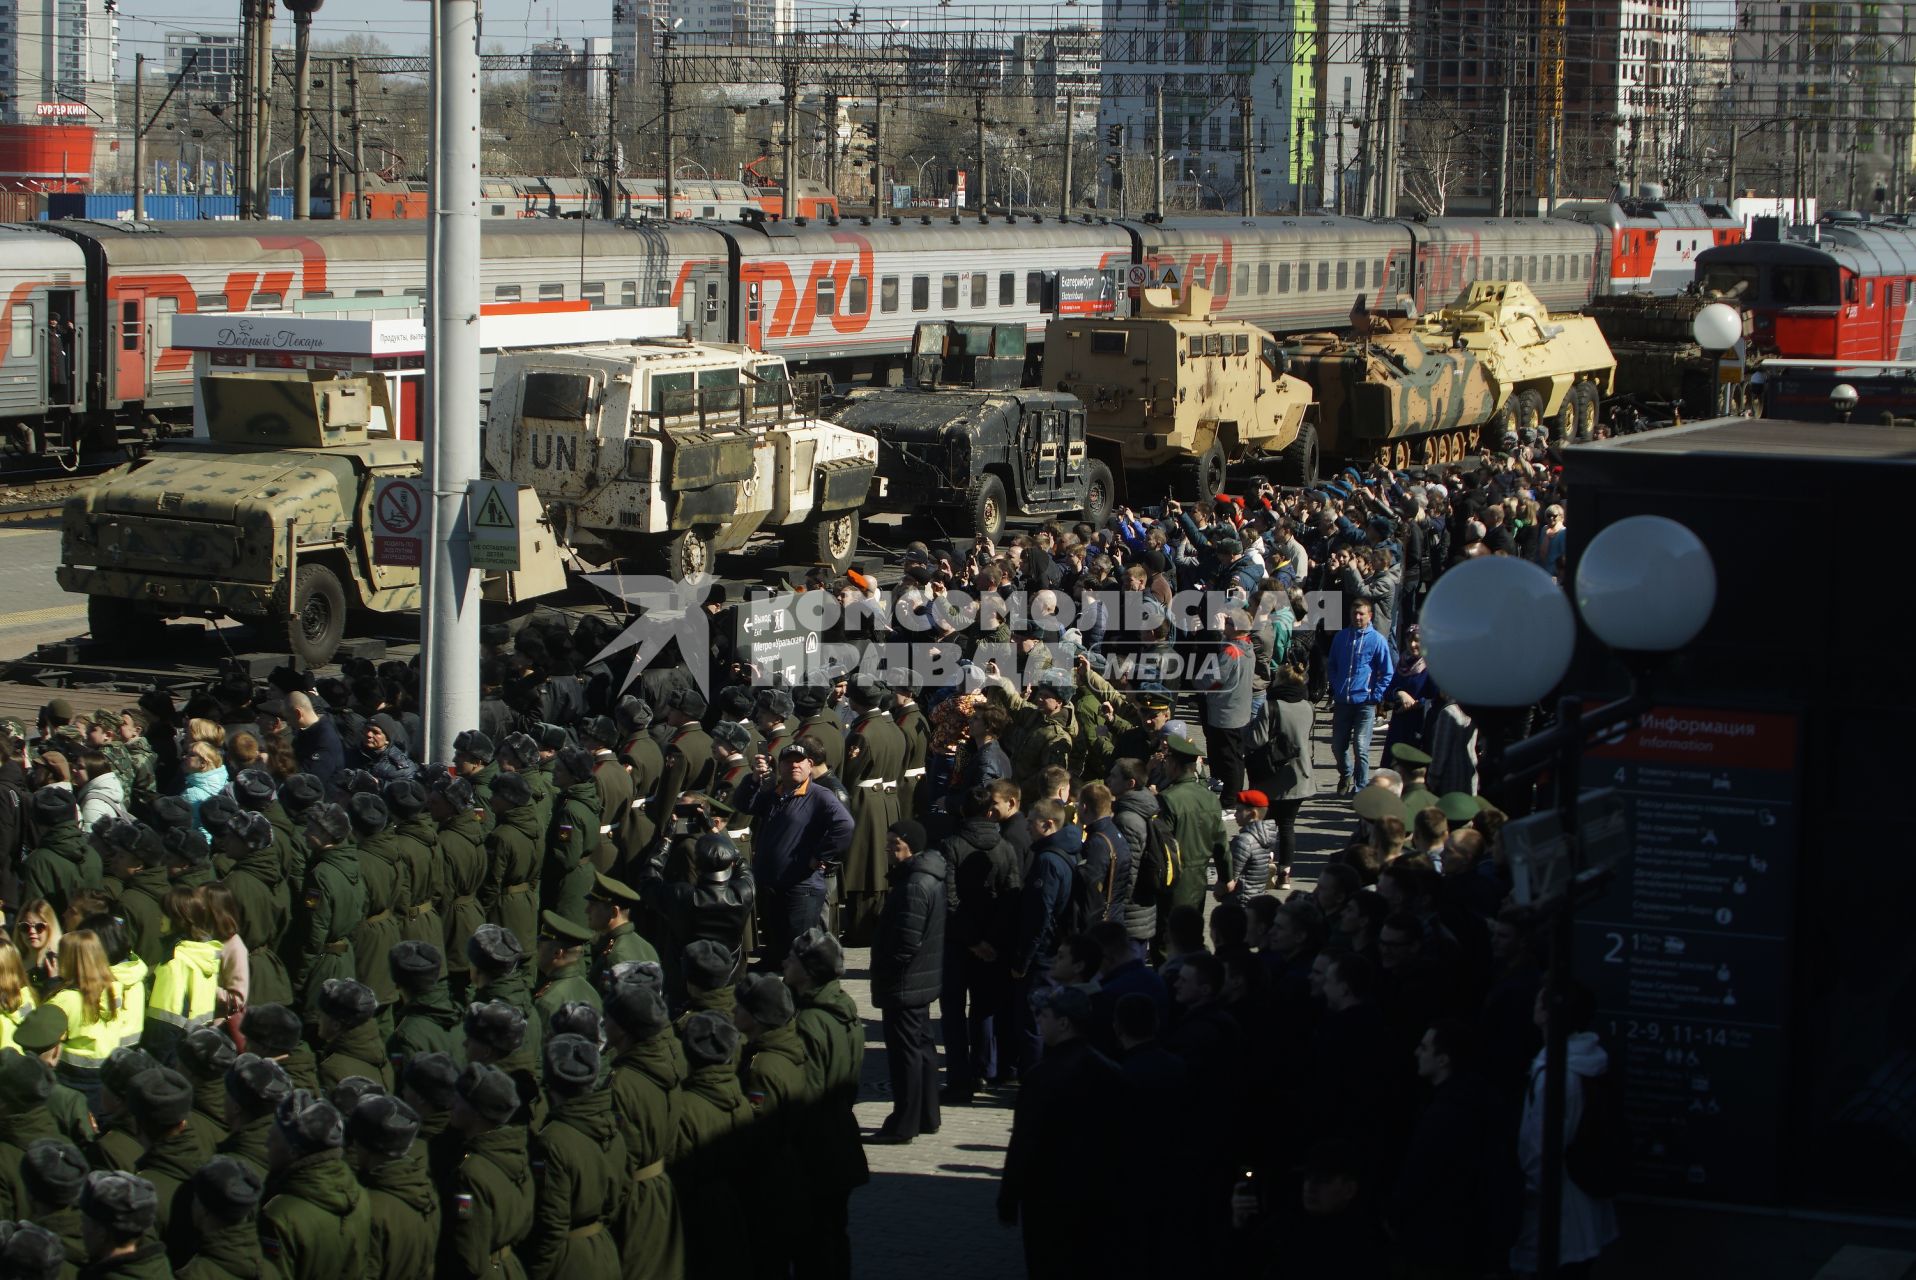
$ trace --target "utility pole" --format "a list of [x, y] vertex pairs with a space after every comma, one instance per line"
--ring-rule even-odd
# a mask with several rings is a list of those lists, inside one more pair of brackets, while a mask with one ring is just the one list
[[323, 0], [286, 0], [295, 17], [294, 116], [293, 135], [294, 163], [293, 217], [297, 220], [309, 220], [311, 215], [310, 204], [311, 185], [310, 38], [312, 15]]
[[337, 122], [339, 118], [337, 98], [337, 60], [328, 58], [327, 63], [327, 125], [324, 134], [327, 150], [328, 193], [333, 203], [332, 217], [336, 220], [344, 216], [340, 206], [341, 200], [341, 170], [339, 149], [337, 145]]
[[824, 134], [825, 152], [824, 162], [825, 185], [835, 194], [838, 188], [838, 136], [839, 100], [836, 92], [828, 92], [825, 96], [825, 115]]
[[1073, 127], [1075, 116], [1076, 94], [1068, 91], [1064, 123], [1064, 154], [1063, 183], [1060, 196], [1059, 215], [1061, 220], [1069, 218], [1073, 180]]
[[1725, 203], [1736, 200], [1737, 195], [1738, 165], [1738, 153], [1741, 131], [1737, 126], [1737, 120], [1732, 115], [1730, 122], [1727, 161]]
[[237, 187], [238, 217], [243, 220], [252, 218], [255, 189], [251, 168], [253, 156], [252, 125], [253, 96], [251, 85], [256, 59], [254, 43], [256, 35], [256, 0], [241, 0], [240, 58], [234, 79], [234, 109], [233, 166]]
[[1401, 131], [1402, 63], [1393, 44], [1386, 80], [1384, 159], [1382, 170], [1383, 183], [1380, 216], [1395, 217], [1398, 201]]
[[1153, 144], [1153, 205], [1155, 217], [1162, 221], [1165, 211], [1165, 198], [1163, 172], [1164, 154], [1164, 120], [1163, 87], [1161, 81], [1155, 89]]
[[275, 64], [271, 40], [273, 17], [272, 0], [260, 0], [255, 32], [257, 69], [253, 81], [255, 100], [254, 166], [256, 179], [253, 215], [256, 219], [268, 218], [271, 206], [271, 192], [269, 166], [271, 155], [271, 107]]
[[1252, 97], [1247, 91], [1239, 95], [1239, 104], [1241, 127], [1241, 165], [1243, 173], [1241, 200], [1241, 213], [1247, 218], [1257, 216], [1257, 176], [1255, 168], [1255, 152], [1253, 134], [1253, 114]]
[[883, 166], [883, 113], [884, 105], [882, 85], [877, 85], [874, 91], [874, 105], [871, 162], [871, 179], [873, 191], [874, 221], [885, 217], [886, 199]]
[[1346, 211], [1345, 127], [1343, 112], [1339, 110], [1337, 117], [1336, 147], [1335, 151], [1336, 169], [1334, 197], [1334, 212], [1341, 217]]
[[355, 59], [348, 57], [347, 62], [349, 109], [351, 116], [351, 170], [353, 181], [352, 199], [350, 203], [350, 218], [359, 219], [363, 212], [360, 206], [363, 184], [362, 113]]
[[797, 215], [799, 205], [796, 190], [796, 135], [798, 71], [796, 62], [788, 62], [783, 65], [784, 92], [783, 107], [783, 135], [781, 140], [782, 162], [782, 217], [789, 222]]
[[977, 171], [975, 175], [976, 203], [979, 212], [982, 216], [988, 208], [988, 183], [984, 107], [984, 94], [981, 89], [975, 96], [974, 106], [975, 143], [977, 159]]
[[145, 129], [142, 101], [144, 53], [136, 53], [133, 88], [133, 141], [132, 145], [133, 191], [133, 220], [144, 221], [145, 213], [144, 194], [145, 186], [143, 141]]
[[1499, 144], [1497, 174], [1496, 216], [1500, 218], [1507, 216], [1509, 191], [1512, 136], [1512, 92], [1508, 77], [1508, 65], [1501, 92]]
[[[668, 226], [675, 218], [676, 147], [674, 105], [674, 86], [670, 69], [672, 30], [668, 25], [661, 33], [661, 55], [658, 66], [661, 97], [663, 135], [664, 191], [663, 210]], [[795, 106], [791, 102], [794, 68], [787, 64], [788, 99], [786, 109], [786, 120], [788, 139]], [[790, 185], [792, 176], [789, 148], [786, 157], [786, 217], [791, 213]]]
[[432, 7], [430, 219], [427, 230], [427, 335], [425, 484], [429, 492], [427, 558], [421, 585], [427, 755], [435, 760], [449, 755], [456, 735], [478, 722], [479, 596], [467, 519], [469, 483], [480, 478], [480, 350], [479, 339], [481, 232], [479, 210], [481, 138], [478, 0], [437, 0]]
[[604, 166], [604, 186], [601, 211], [601, 218], [609, 222], [617, 216], [616, 191], [619, 167], [618, 160], [618, 73], [615, 61], [609, 61], [606, 69], [607, 89], [607, 115]]

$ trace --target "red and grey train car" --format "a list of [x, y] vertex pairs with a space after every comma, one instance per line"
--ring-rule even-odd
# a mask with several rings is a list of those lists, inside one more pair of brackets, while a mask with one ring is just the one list
[[1760, 221], [1749, 240], [1700, 254], [1695, 278], [1702, 293], [1737, 305], [1752, 317], [1752, 343], [1758, 353], [1792, 358], [1864, 361], [1916, 361], [1916, 330], [1910, 323], [1911, 290], [1916, 288], [1916, 228], [1899, 223], [1838, 214], [1788, 236], [1771, 220]]

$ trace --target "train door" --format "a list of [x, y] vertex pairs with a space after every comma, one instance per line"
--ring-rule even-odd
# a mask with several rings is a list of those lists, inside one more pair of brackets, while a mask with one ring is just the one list
[[764, 284], [755, 268], [748, 266], [742, 269], [743, 314], [740, 328], [742, 342], [751, 350], [763, 350], [764, 309], [768, 301], [765, 296]]
[[116, 295], [117, 317], [117, 343], [114, 361], [114, 399], [122, 402], [143, 400], [146, 396], [149, 344], [147, 321], [148, 297], [144, 290], [122, 290]]
[[45, 381], [49, 408], [72, 407], [76, 402], [79, 387], [78, 360], [77, 304], [75, 290], [49, 290], [47, 340], [44, 347]]

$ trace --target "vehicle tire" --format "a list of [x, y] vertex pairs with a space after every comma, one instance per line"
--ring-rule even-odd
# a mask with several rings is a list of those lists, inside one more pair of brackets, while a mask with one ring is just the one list
[[1293, 486], [1311, 486], [1317, 482], [1320, 462], [1320, 449], [1314, 424], [1305, 423], [1300, 426], [1299, 435], [1280, 456], [1280, 483]]
[[331, 661], [344, 635], [347, 615], [347, 602], [341, 582], [333, 570], [323, 564], [306, 563], [298, 566], [290, 615], [285, 624], [288, 651], [309, 668], [323, 665]]
[[1525, 432], [1539, 429], [1542, 424], [1542, 398], [1533, 390], [1523, 390], [1513, 397], [1509, 429], [1515, 431], [1522, 443]]
[[820, 516], [795, 527], [787, 537], [787, 551], [794, 560], [807, 566], [822, 565], [829, 567], [833, 573], [842, 573], [850, 564], [856, 552], [860, 528], [859, 511], [851, 510], [834, 515]]
[[1109, 466], [1102, 461], [1092, 460], [1086, 464], [1086, 488], [1085, 503], [1081, 511], [1081, 519], [1101, 530], [1109, 518], [1113, 507], [1115, 490], [1113, 475]]
[[967, 500], [967, 510], [970, 530], [974, 538], [987, 539], [996, 544], [1004, 529], [1006, 513], [1007, 495], [1003, 481], [994, 474], [985, 474], [974, 483]]
[[92, 595], [87, 598], [88, 628], [95, 644], [106, 652], [136, 654], [155, 648], [163, 638], [164, 620], [156, 613], [136, 602], [112, 597]]
[[1210, 502], [1225, 488], [1227, 468], [1222, 446], [1215, 442], [1194, 461], [1185, 465], [1183, 472], [1183, 486], [1187, 501]]
[[682, 581], [699, 574], [711, 574], [713, 570], [713, 559], [710, 541], [705, 533], [695, 528], [683, 531], [673, 537], [666, 543], [662, 559], [662, 567], [666, 575], [674, 581]]
[[1578, 383], [1575, 388], [1576, 398], [1574, 403], [1575, 419], [1572, 439], [1578, 442], [1588, 442], [1595, 439], [1600, 409], [1601, 394], [1595, 383], [1587, 380]]

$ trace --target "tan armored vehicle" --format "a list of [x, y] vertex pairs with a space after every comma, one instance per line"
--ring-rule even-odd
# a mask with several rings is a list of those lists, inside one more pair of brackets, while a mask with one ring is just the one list
[[1169, 487], [1189, 497], [1208, 497], [1223, 490], [1227, 464], [1277, 464], [1288, 482], [1303, 483], [1316, 474], [1318, 450], [1309, 386], [1285, 373], [1284, 357], [1274, 337], [1251, 324], [1212, 317], [1210, 291], [1192, 286], [1180, 293], [1164, 288], [1144, 289], [1138, 316], [1054, 320], [1047, 327], [1042, 379], [1046, 389], [1074, 394], [1083, 402], [1094, 455], [1121, 474], [1131, 495], [1156, 497]]
[[755, 533], [778, 530], [794, 559], [843, 571], [856, 551], [860, 509], [872, 492], [878, 445], [872, 437], [797, 413], [784, 361], [734, 345], [663, 340], [532, 350], [499, 356], [484, 443], [492, 473], [535, 490], [560, 540], [587, 561], [666, 573], [675, 579], [712, 572], [714, 553], [741, 550]]
[[[87, 594], [90, 629], [96, 645], [129, 653], [149, 653], [168, 618], [225, 616], [253, 623], [280, 639], [280, 647], [311, 667], [330, 661], [346, 633], [349, 609], [389, 615], [418, 609], [419, 568], [375, 563], [371, 530], [377, 479], [421, 474], [421, 443], [373, 435], [396, 420], [383, 376], [290, 369], [281, 373], [237, 372], [198, 379], [208, 438], [179, 441], [160, 454], [115, 470], [65, 504], [59, 582], [66, 590]], [[521, 572], [489, 580], [486, 595], [523, 598], [564, 586], [564, 568], [544, 531], [526, 526], [520, 533]]]
[[1507, 430], [1520, 434], [1543, 430], [1558, 438], [1588, 438], [1595, 428], [1601, 398], [1611, 392], [1617, 364], [1595, 321], [1580, 315], [1551, 316], [1522, 282], [1479, 281], [1469, 285], [1452, 305], [1417, 319], [1354, 312], [1352, 333], [1308, 335], [1293, 344], [1289, 368], [1314, 387], [1326, 456], [1395, 467], [1460, 461], [1484, 443], [1496, 448]]

